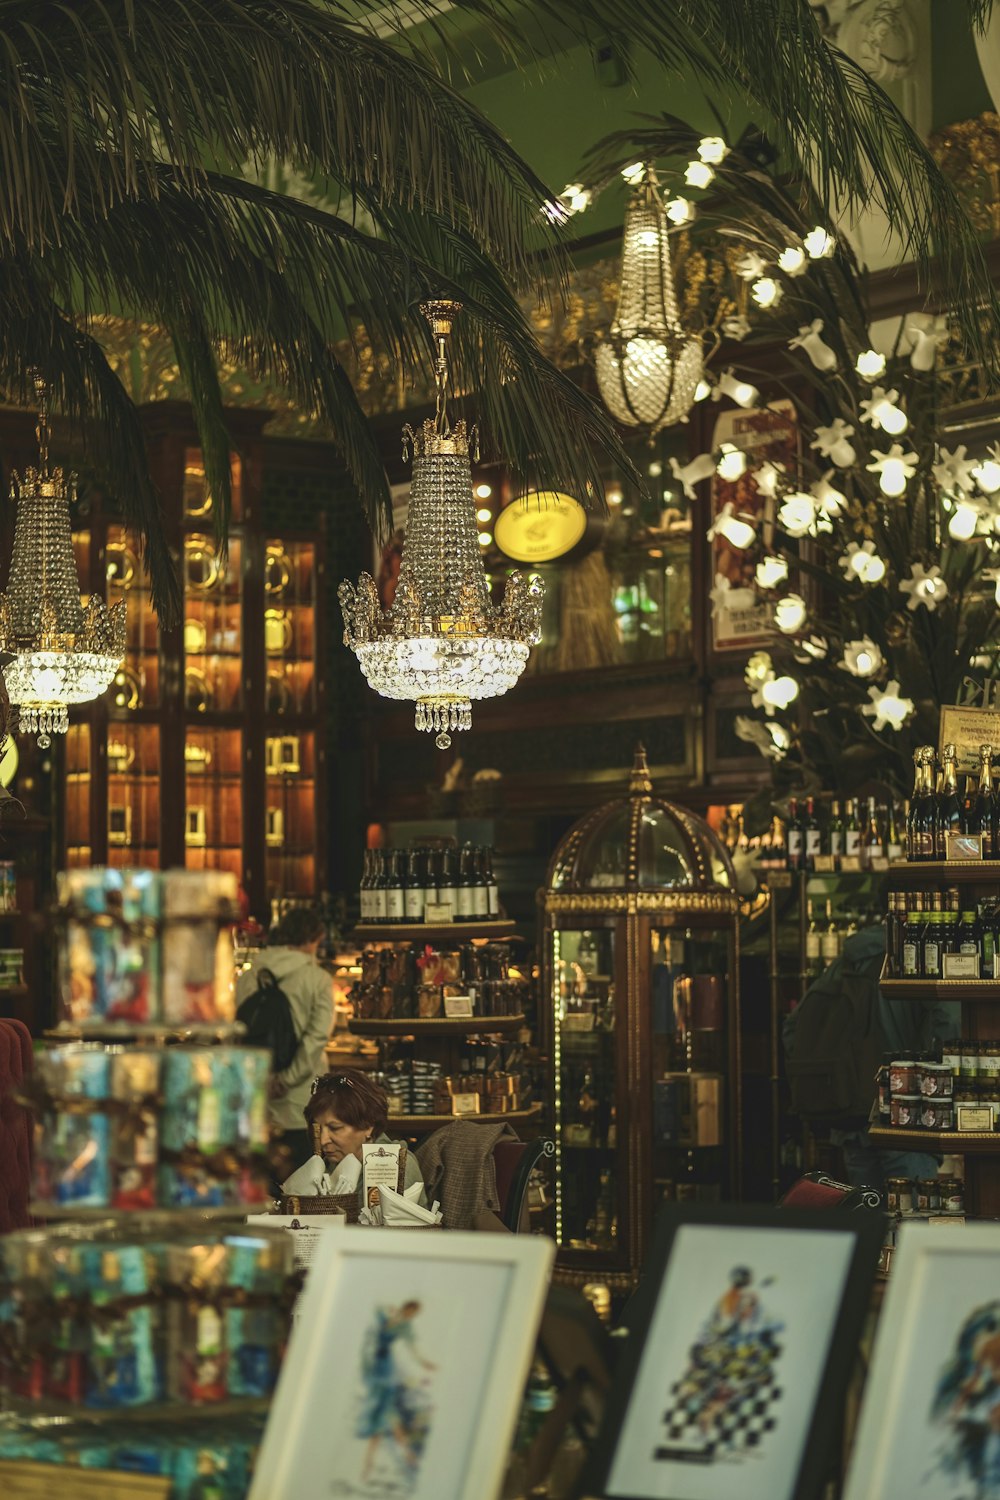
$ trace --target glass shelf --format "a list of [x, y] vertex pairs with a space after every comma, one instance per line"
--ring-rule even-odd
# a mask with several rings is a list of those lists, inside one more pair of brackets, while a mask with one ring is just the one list
[[233, 872], [242, 880], [243, 806], [243, 732], [239, 729], [210, 729], [188, 728], [185, 741], [185, 865], [193, 869], [221, 869]]
[[108, 864], [121, 866], [138, 865], [155, 868], [159, 865], [161, 795], [161, 753], [159, 725], [115, 720], [109, 724], [107, 746], [108, 782], [107, 817]]
[[314, 732], [268, 737], [265, 746], [265, 762], [267, 773], [265, 800], [266, 879], [269, 899], [285, 896], [301, 898], [314, 895], [316, 887], [315, 845], [317, 834], [317, 812], [315, 770], [316, 749]]
[[270, 715], [311, 713], [315, 706], [316, 598], [316, 550], [314, 544], [270, 538], [265, 545], [265, 564], [264, 639], [267, 662], [266, 711]]

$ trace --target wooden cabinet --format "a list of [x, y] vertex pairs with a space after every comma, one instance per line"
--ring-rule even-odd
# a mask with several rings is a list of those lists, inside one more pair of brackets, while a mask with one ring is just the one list
[[324, 674], [321, 656], [324, 558], [322, 530], [274, 536], [263, 524], [260, 502], [266, 449], [260, 435], [266, 413], [230, 413], [234, 436], [232, 521], [227, 548], [213, 534], [204, 466], [186, 407], [166, 402], [146, 410], [153, 467], [163, 498], [170, 546], [177, 559], [183, 600], [182, 620], [161, 632], [150, 602], [137, 541], [100, 504], [93, 504], [74, 536], [83, 591], [106, 586], [110, 600], [126, 595], [128, 607], [128, 655], [109, 692], [88, 711], [74, 711], [66, 740], [63, 853], [66, 866], [102, 864], [229, 870], [245, 885], [254, 915], [266, 921], [275, 902], [316, 898], [324, 888], [326, 865]]

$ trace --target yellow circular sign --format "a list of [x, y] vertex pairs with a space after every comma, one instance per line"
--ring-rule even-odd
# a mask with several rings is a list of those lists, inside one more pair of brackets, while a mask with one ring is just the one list
[[506, 507], [497, 517], [494, 529], [495, 543], [504, 554], [516, 561], [527, 562], [541, 562], [553, 560], [572, 550], [583, 536], [587, 525], [587, 513], [579, 502], [569, 495], [553, 491], [539, 491], [530, 493]]

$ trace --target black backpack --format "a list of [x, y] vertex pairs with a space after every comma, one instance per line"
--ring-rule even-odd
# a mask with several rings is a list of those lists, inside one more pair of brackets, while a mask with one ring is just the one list
[[247, 1029], [242, 1044], [268, 1050], [271, 1054], [273, 1073], [279, 1073], [289, 1066], [299, 1046], [299, 1039], [296, 1034], [289, 1000], [270, 970], [262, 968], [256, 974], [258, 986], [238, 1007], [235, 1018]]
[[853, 964], [842, 957], [810, 987], [797, 1008], [783, 1027], [792, 1110], [814, 1125], [841, 1129], [864, 1128], [868, 1123], [876, 1092], [876, 1078], [886, 1047], [879, 1015], [879, 973], [882, 961]]

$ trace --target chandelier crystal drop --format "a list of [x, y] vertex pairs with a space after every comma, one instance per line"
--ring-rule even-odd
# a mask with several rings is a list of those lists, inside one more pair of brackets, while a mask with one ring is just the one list
[[126, 648], [126, 607], [123, 599], [109, 610], [105, 602], [93, 593], [84, 607], [73, 549], [68, 501], [75, 477], [49, 465], [48, 399], [45, 384], [36, 374], [34, 381], [38, 412], [39, 466], [12, 477], [11, 496], [17, 506], [12, 556], [7, 592], [0, 595], [0, 653], [6, 659], [2, 669], [9, 701], [18, 708], [18, 733], [37, 734], [39, 746], [48, 747], [52, 734], [68, 730], [68, 705], [92, 701], [107, 689], [123, 660]]
[[374, 578], [363, 572], [356, 586], [343, 582], [338, 593], [345, 621], [345, 644], [354, 651], [369, 685], [384, 698], [415, 701], [415, 728], [435, 733], [438, 748], [448, 748], [451, 732], [471, 728], [473, 701], [502, 695], [515, 685], [540, 634], [543, 583], [514, 572], [509, 575], [502, 603], [493, 605], [483, 563], [471, 476], [470, 449], [476, 450], [476, 432], [468, 433], [464, 420], [451, 425], [446, 411], [448, 338], [461, 304], [435, 300], [422, 305], [436, 341], [437, 412], [415, 432], [408, 426], [403, 429], [404, 459], [412, 446], [413, 472], [399, 576], [393, 601], [383, 612]]
[[614, 417], [625, 425], [647, 428], [650, 436], [688, 416], [705, 366], [701, 339], [685, 330], [680, 319], [670, 257], [668, 215], [661, 198], [654, 169], [647, 165], [640, 183], [636, 184], [626, 204], [619, 299], [615, 319], [595, 351], [596, 376], [602, 399]]

